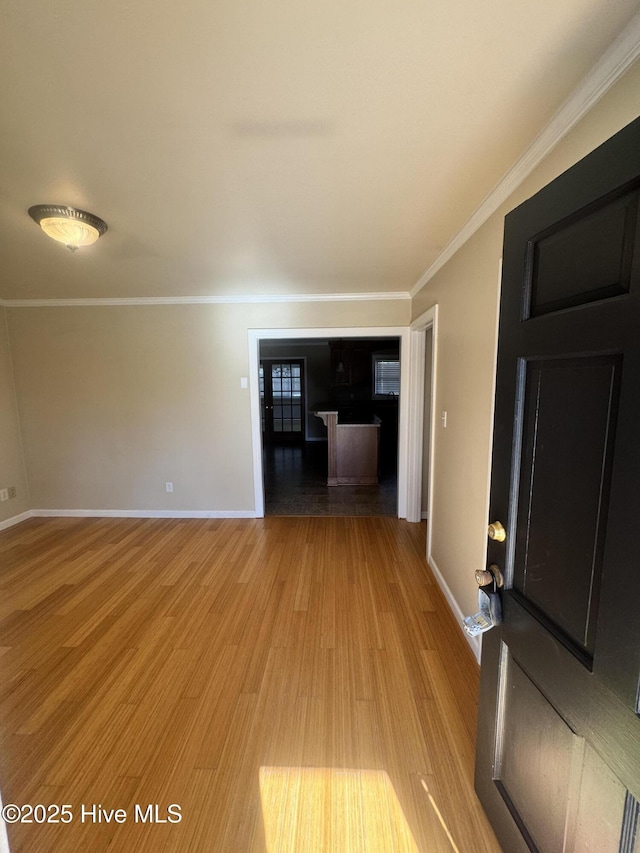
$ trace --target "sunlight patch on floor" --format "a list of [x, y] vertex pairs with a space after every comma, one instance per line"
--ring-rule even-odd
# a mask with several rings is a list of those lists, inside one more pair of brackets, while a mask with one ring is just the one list
[[319, 768], [261, 767], [259, 773], [260, 787], [267, 853], [287, 853], [339, 851], [348, 853], [420, 853], [387, 773], [383, 771]]

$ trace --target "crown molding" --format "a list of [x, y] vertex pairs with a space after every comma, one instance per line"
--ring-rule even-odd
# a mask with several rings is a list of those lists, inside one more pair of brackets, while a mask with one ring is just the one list
[[302, 302], [404, 300], [413, 298], [511, 195], [549, 153], [640, 57], [640, 13], [638, 13], [612, 44], [521, 156], [486, 197], [467, 221], [417, 281], [410, 291], [369, 293], [244, 295], [238, 296], [103, 298], [63, 299], [0, 299], [0, 307], [59, 307], [125, 305], [226, 304], [261, 304]]
[[409, 300], [412, 296], [406, 291], [392, 292], [342, 293], [312, 294], [232, 295], [225, 296], [177, 297], [86, 298], [12, 299], [0, 299], [0, 307], [63, 307], [145, 305], [182, 305], [205, 304], [252, 304], [363, 301], [386, 301]]
[[625, 73], [640, 56], [640, 13], [638, 13], [606, 51], [558, 110], [550, 121], [479, 206], [431, 265], [418, 280], [410, 292], [412, 299], [509, 197], [567, 134]]

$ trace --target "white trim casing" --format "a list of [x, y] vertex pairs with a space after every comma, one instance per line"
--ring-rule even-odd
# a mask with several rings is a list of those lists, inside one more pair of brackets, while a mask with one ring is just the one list
[[392, 292], [330, 293], [305, 294], [301, 293], [252, 295], [218, 295], [196, 296], [154, 297], [123, 297], [16, 299], [0, 299], [0, 307], [82, 307], [154, 305], [228, 304], [268, 304], [320, 302], [369, 301], [387, 301], [410, 300], [411, 296], [407, 291]]
[[408, 436], [409, 440], [408, 457], [410, 461], [410, 478], [407, 490], [408, 499], [407, 516], [408, 521], [418, 522], [422, 521], [422, 473], [424, 422], [425, 366], [426, 351], [425, 347], [426, 331], [432, 328], [432, 376], [430, 410], [431, 424], [429, 450], [429, 463], [428, 498], [429, 514], [427, 518], [427, 558], [431, 548], [431, 510], [433, 498], [433, 488], [435, 425], [438, 336], [438, 306], [435, 305], [412, 322], [410, 330], [412, 348], [410, 365], [411, 389]]
[[424, 409], [424, 385], [425, 379], [426, 335], [424, 329], [414, 330], [412, 325], [410, 336], [411, 351], [410, 356], [410, 410], [408, 430], [409, 457], [411, 461], [408, 472], [407, 481], [407, 522], [419, 522], [421, 518], [421, 500], [423, 459]]
[[258, 367], [259, 361], [259, 344], [261, 340], [277, 339], [352, 338], [396, 337], [400, 339], [400, 359], [401, 363], [398, 438], [398, 517], [406, 518], [407, 496], [408, 446], [407, 435], [409, 416], [409, 374], [410, 340], [409, 328], [405, 326], [393, 327], [354, 327], [259, 329], [248, 329], [249, 377], [255, 512], [256, 517], [264, 517], [264, 496]]

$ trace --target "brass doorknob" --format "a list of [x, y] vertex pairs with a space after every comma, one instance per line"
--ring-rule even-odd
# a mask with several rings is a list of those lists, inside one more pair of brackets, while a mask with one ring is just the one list
[[506, 531], [504, 527], [501, 522], [497, 521], [492, 523], [488, 527], [488, 534], [489, 538], [495, 541], [500, 542], [505, 541], [506, 537]]
[[504, 584], [504, 578], [501, 570], [496, 564], [492, 564], [485, 570], [475, 570], [475, 578], [478, 586], [483, 587], [495, 582], [498, 588], [502, 588]]

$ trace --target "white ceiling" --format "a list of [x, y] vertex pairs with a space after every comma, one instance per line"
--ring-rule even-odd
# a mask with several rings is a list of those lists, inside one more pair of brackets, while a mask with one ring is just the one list
[[[0, 298], [164, 297], [409, 291], [638, 10], [637, 0], [330, 0], [313, 4], [303, 0], [105, 0], [3, 0], [0, 18]], [[110, 230], [95, 246], [74, 253], [46, 238], [26, 213], [36, 203], [72, 204], [105, 218]]]

